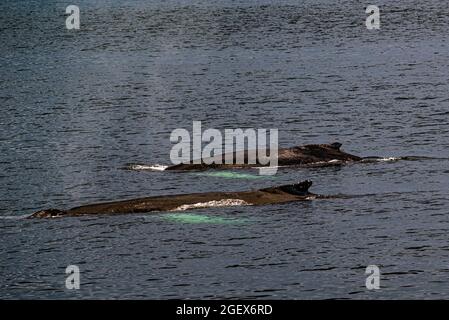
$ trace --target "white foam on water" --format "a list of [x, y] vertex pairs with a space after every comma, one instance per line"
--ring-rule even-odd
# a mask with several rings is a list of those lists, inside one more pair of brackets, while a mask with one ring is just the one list
[[325, 161], [318, 161], [305, 164], [308, 165], [321, 165], [337, 163], [343, 163], [343, 161], [341, 160], [335, 159], [331, 159], [333, 160]]
[[131, 170], [138, 170], [136, 171], [143, 170], [147, 170], [160, 171], [164, 171], [169, 166], [157, 164], [153, 165], [133, 164], [135, 165], [130, 165], [128, 168]]
[[13, 215], [9, 216], [0, 216], [0, 219], [9, 220], [16, 220], [25, 219], [29, 217], [31, 215]]
[[387, 157], [383, 158], [377, 159], [374, 161], [384, 162], [393, 161], [397, 161], [401, 159], [400, 157]]
[[206, 202], [201, 202], [193, 204], [188, 204], [182, 205], [171, 210], [169, 211], [183, 211], [191, 209], [200, 208], [218, 207], [237, 206], [241, 206], [250, 205], [252, 204], [248, 203], [243, 200], [239, 199], [223, 199], [219, 200], [215, 200]]

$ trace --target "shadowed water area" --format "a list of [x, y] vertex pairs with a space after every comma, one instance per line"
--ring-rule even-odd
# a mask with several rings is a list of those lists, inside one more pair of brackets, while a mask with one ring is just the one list
[[[65, 3], [58, 1], [1, 1], [0, 5], [0, 230], [0, 298], [126, 298], [365, 298], [449, 298], [448, 282], [449, 272], [449, 148], [449, 48], [448, 44], [449, 8], [445, 0], [376, 1], [381, 10], [381, 30], [365, 29], [365, 3], [344, 0], [266, 1], [76, 1], [81, 11], [81, 29], [77, 31], [65, 29]], [[341, 141], [343, 151], [362, 156], [398, 157], [413, 156], [407, 160], [383, 161], [318, 168], [279, 168], [277, 176], [258, 176], [258, 170], [179, 172], [143, 170], [123, 170], [129, 163], [170, 165], [170, 133], [177, 128], [192, 129], [192, 121], [202, 121], [203, 128], [279, 128], [280, 147]], [[315, 182], [310, 192], [343, 197], [261, 206], [231, 206], [165, 213], [50, 219], [24, 219], [33, 212], [48, 208], [66, 208], [93, 203], [151, 196], [214, 191], [224, 192], [253, 190], [307, 180]], [[370, 291], [365, 288], [365, 267], [374, 264], [381, 268], [381, 290]], [[78, 265], [81, 272], [81, 290], [65, 290], [66, 266]]]

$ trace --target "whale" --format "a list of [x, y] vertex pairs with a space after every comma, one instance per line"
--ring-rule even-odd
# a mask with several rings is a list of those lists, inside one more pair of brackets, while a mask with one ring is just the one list
[[[362, 161], [363, 158], [343, 151], [339, 148], [343, 145], [339, 142], [335, 142], [330, 144], [311, 144], [278, 149], [277, 164], [279, 166], [322, 166], [337, 165], [345, 163]], [[247, 150], [230, 153], [226, 153], [215, 156], [169, 166], [164, 170], [173, 170], [184, 171], [195, 170], [218, 169], [223, 169], [257, 167], [267, 166], [270, 164], [262, 164], [257, 156], [253, 164], [248, 163], [248, 157], [250, 152]], [[237, 163], [236, 159], [245, 159], [243, 164]], [[232, 159], [232, 163], [230, 160], [226, 161], [224, 159]]]
[[162, 212], [183, 211], [193, 209], [226, 206], [265, 205], [299, 201], [305, 201], [315, 199], [328, 197], [311, 193], [308, 189], [312, 186], [312, 181], [307, 180], [293, 184], [277, 186], [256, 190], [233, 192], [211, 192], [171, 195], [155, 196], [126, 200], [91, 204], [72, 208], [67, 210], [52, 209], [42, 210], [34, 213], [27, 218], [50, 218], [75, 216], [98, 215], [110, 215], [140, 213]]

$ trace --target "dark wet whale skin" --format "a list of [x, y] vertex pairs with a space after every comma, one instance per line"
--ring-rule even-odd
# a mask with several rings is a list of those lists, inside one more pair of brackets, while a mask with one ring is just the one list
[[231, 199], [244, 201], [246, 205], [263, 205], [305, 200], [314, 195], [308, 191], [313, 182], [307, 180], [300, 183], [280, 186], [251, 191], [235, 192], [213, 192], [173, 195], [149, 197], [129, 200], [95, 204], [82, 206], [67, 210], [51, 209], [39, 211], [31, 215], [29, 218], [52, 218], [66, 216], [80, 216], [84, 215], [115, 214], [144, 213], [151, 212], [172, 211], [181, 206], [186, 205]]
[[[363, 158], [344, 152], [340, 150], [341, 143], [336, 142], [331, 144], [312, 144], [301, 146], [296, 146], [288, 148], [280, 148], [278, 151], [278, 165], [283, 166], [297, 166], [318, 164], [320, 163], [325, 164], [333, 160], [336, 160], [340, 162], [348, 162], [361, 161]], [[261, 164], [258, 158], [256, 164], [248, 164], [248, 150], [242, 151], [244, 155], [245, 164], [237, 164], [236, 160], [238, 152], [233, 152], [233, 164], [225, 164], [226, 153], [213, 158], [202, 159], [202, 163], [197, 164], [192, 161], [189, 163], [174, 165], [167, 168], [166, 170], [178, 170], [182, 171], [193, 170], [203, 170], [211, 168], [217, 169], [221, 169], [243, 167], [251, 167], [266, 166], [265, 164]], [[211, 162], [210, 159], [216, 159], [218, 163], [207, 164]]]

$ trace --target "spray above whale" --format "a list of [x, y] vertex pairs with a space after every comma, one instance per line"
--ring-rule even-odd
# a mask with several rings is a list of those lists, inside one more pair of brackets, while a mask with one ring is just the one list
[[73, 208], [67, 210], [51, 209], [39, 211], [31, 215], [29, 218], [50, 218], [68, 216], [101, 215], [108, 215], [170, 211], [181, 211], [202, 208], [230, 206], [259, 205], [265, 205], [289, 202], [310, 200], [320, 198], [329, 198], [329, 196], [316, 195], [308, 191], [313, 182], [306, 180], [296, 184], [285, 185], [250, 191], [230, 192], [213, 192], [158, 196], [149, 197], [120, 201], [92, 204]]

